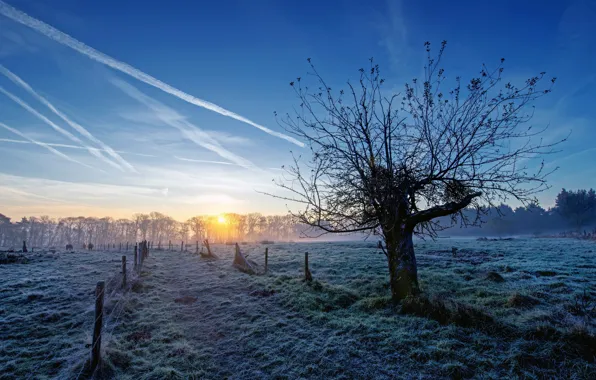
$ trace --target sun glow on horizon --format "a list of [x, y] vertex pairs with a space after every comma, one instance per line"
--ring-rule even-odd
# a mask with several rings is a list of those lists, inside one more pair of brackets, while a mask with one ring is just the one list
[[223, 224], [227, 223], [226, 222], [226, 218], [222, 215], [218, 216], [218, 223]]

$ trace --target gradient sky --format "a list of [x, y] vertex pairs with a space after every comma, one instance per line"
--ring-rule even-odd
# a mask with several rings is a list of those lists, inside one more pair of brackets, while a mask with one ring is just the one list
[[[596, 106], [596, 1], [371, 1], [150, 1], [4, 0], [0, 6], [6, 13], [11, 6], [63, 32], [119, 62], [123, 62], [180, 91], [219, 106], [278, 133], [285, 133], [275, 120], [273, 112], [287, 113], [297, 104], [288, 82], [307, 73], [306, 58], [310, 57], [333, 87], [340, 87], [374, 56], [384, 73], [389, 89], [401, 91], [405, 82], [419, 76], [424, 62], [423, 41], [449, 41], [444, 65], [450, 78], [476, 76], [482, 63], [495, 66], [501, 57], [506, 57], [506, 79], [519, 83], [542, 70], [558, 78], [553, 94], [537, 103], [533, 126], [551, 125], [545, 139], [553, 141], [572, 133], [562, 152], [546, 158], [547, 165], [561, 167], [550, 179], [552, 189], [539, 195], [542, 204], [549, 207], [560, 188], [596, 187]], [[74, 216], [85, 215], [126, 217], [136, 212], [161, 211], [181, 220], [193, 215], [226, 212], [286, 213], [285, 203], [256, 192], [277, 192], [271, 181], [281, 175], [280, 166], [289, 163], [290, 153], [306, 151], [292, 142], [272, 135], [246, 123], [190, 103], [92, 59], [0, 13], [0, 143], [0, 212], [16, 219], [26, 215]], [[16, 83], [11, 73], [29, 85]], [[111, 155], [96, 148], [116, 151]]]

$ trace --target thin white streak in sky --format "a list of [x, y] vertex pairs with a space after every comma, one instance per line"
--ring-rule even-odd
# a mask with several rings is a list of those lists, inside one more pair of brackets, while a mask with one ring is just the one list
[[[175, 159], [182, 161], [190, 162], [203, 163], [213, 164], [224, 165], [239, 166], [239, 165], [232, 163], [228, 162], [218, 161], [204, 160], [187, 158], [178, 156], [174, 156]], [[284, 169], [278, 168], [264, 168], [269, 170], [284, 171]], [[2, 140], [1, 138], [0, 141]]]
[[19, 131], [4, 124], [0, 122], [0, 126], [14, 133], [21, 137], [26, 139], [32, 143], [41, 146], [45, 148], [51, 152], [67, 160], [84, 166], [88, 168], [95, 169], [88, 165], [76, 160], [72, 158], [52, 147], [42, 142], [37, 141], [30, 138], [25, 135]]
[[141, 92], [133, 86], [121, 80], [115, 78], [110, 81], [125, 93], [134, 99], [145, 105], [154, 112], [156, 116], [165, 123], [177, 129], [187, 138], [196, 144], [217, 154], [221, 157], [243, 167], [250, 169], [256, 169], [255, 165], [249, 161], [231, 152], [222, 146], [208, 134], [193, 124], [185, 120], [185, 118], [172, 109], [166, 106]]
[[37, 19], [36, 19], [0, 0], [0, 13], [16, 22], [20, 23], [35, 30], [49, 38], [61, 44], [71, 48], [92, 59], [130, 76], [151, 86], [155, 87], [180, 99], [192, 104], [235, 119], [257, 128], [271, 135], [284, 139], [303, 148], [305, 144], [292, 137], [279, 132], [274, 131], [264, 126], [258, 124], [244, 117], [210, 102], [195, 97], [157, 79], [137, 69], [126, 63], [117, 60], [103, 53], [98, 51], [78, 40]]
[[4, 93], [8, 97], [32, 114], [40, 119], [60, 133], [67, 137], [72, 141], [77, 143], [85, 147], [91, 154], [118, 169], [123, 170], [121, 166], [113, 162], [106, 157], [98, 150], [91, 147], [86, 146], [79, 138], [57, 125], [34, 109], [24, 101], [0, 86], [0, 92]]
[[29, 197], [39, 198], [47, 201], [51, 201], [61, 203], [68, 203], [63, 201], [56, 199], [35, 194], [28, 192], [22, 190], [0, 185], [0, 190], [5, 190], [12, 193], [25, 196], [26, 197], [31, 198]]
[[133, 166], [125, 160], [110, 147], [94, 136], [86, 129], [82, 126], [69, 118], [55, 107], [45, 98], [39, 94], [27, 83], [18, 76], [0, 64], [0, 72], [13, 82], [24, 89], [46, 106], [55, 114], [63, 120], [74, 129], [82, 135], [99, 146], [105, 151], [121, 165], [125, 167], [132, 172], [137, 172]]
[[175, 159], [183, 161], [201, 163], [206, 163], [224, 165], [235, 165], [233, 166], [237, 165], [229, 162], [217, 161], [205, 160], [193, 159], [176, 156], [174, 156]]
[[[89, 149], [101, 151], [105, 151], [106, 150], [93, 148], [88, 148], [80, 146], [64, 144], [54, 143], [44, 143], [44, 144], [55, 147], [59, 147], [71, 149], [87, 150]], [[150, 154], [139, 153], [135, 153], [126, 151], [122, 151], [116, 150], [117, 153], [122, 154], [139, 156], [146, 157], [158, 157]], [[0, 138], [0, 142], [16, 143], [25, 144], [35, 144], [29, 141], [10, 139]]]

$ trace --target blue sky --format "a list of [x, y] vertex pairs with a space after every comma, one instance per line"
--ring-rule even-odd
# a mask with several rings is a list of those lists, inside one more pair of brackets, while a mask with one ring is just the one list
[[[551, 125], [546, 139], [555, 140], [573, 131], [562, 152], [546, 158], [547, 165], [561, 167], [550, 179], [553, 189], [538, 196], [545, 207], [551, 205], [559, 188], [584, 188], [596, 186], [595, 70], [596, 64], [596, 1], [502, 1], [498, 2], [370, 1], [149, 1], [4, 0], [0, 8], [10, 13], [6, 4], [67, 34], [99, 52], [139, 70], [175, 90], [212, 103], [279, 134], [284, 132], [277, 124], [272, 112], [289, 112], [296, 102], [288, 82], [307, 73], [306, 57], [310, 57], [331, 84], [340, 88], [372, 55], [381, 66], [390, 89], [400, 92], [405, 82], [420, 75], [424, 61], [423, 41], [449, 41], [444, 62], [448, 77], [477, 75], [482, 63], [496, 65], [501, 57], [506, 57], [506, 77], [516, 83], [543, 70], [559, 79], [552, 95], [537, 103], [533, 125]], [[136, 78], [89, 57], [5, 15], [0, 15], [0, 63], [5, 69], [0, 82], [0, 170], [0, 212], [15, 218], [25, 215], [110, 215], [124, 218], [135, 212], [161, 211], [182, 220], [195, 214], [231, 212], [285, 213], [285, 203], [260, 194], [255, 190], [276, 192], [271, 180], [280, 176], [279, 166], [289, 163], [290, 153], [305, 151], [297, 145], [241, 121], [192, 104]], [[30, 86], [16, 84], [13, 74]]]

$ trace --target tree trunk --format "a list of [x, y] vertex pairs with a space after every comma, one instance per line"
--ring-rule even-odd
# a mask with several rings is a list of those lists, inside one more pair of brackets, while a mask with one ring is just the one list
[[414, 251], [413, 240], [413, 231], [404, 231], [398, 232], [390, 231], [386, 239], [388, 262], [390, 277], [390, 285], [392, 296], [392, 300], [396, 302], [403, 299], [409, 295], [415, 295], [419, 293], [419, 288], [417, 274], [417, 265]]

